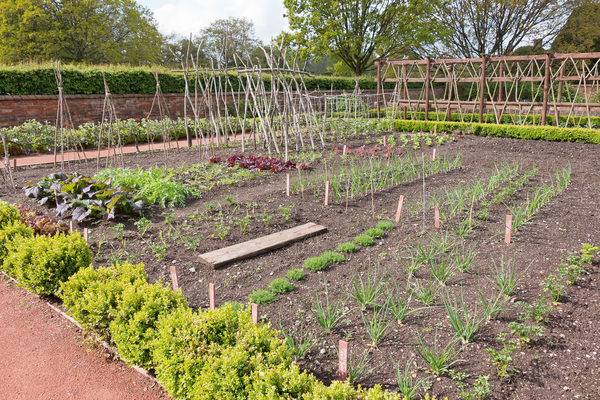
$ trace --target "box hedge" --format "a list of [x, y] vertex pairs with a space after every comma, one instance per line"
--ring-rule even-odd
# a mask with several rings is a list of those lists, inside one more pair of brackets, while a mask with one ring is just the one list
[[8, 256], [9, 252], [9, 245], [14, 241], [21, 241], [26, 238], [31, 238], [35, 235], [33, 229], [26, 226], [20, 221], [14, 221], [3, 224], [0, 229], [0, 266], [2, 266], [4, 259]]

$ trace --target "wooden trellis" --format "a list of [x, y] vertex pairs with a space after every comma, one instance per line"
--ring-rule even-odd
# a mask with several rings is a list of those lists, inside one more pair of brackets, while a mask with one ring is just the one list
[[[592, 126], [590, 117], [600, 115], [600, 105], [598, 101], [600, 53], [582, 53], [560, 54], [547, 53], [543, 55], [519, 56], [487, 56], [469, 59], [431, 58], [417, 60], [380, 59], [376, 61], [378, 94], [382, 92], [383, 82], [396, 82], [394, 106], [398, 108], [405, 119], [415, 119], [423, 112], [426, 119], [450, 120], [452, 113], [457, 113], [460, 121], [465, 121], [468, 115], [478, 115], [478, 122], [484, 122], [484, 114], [494, 114], [496, 123], [502, 122], [502, 117], [508, 115], [513, 123], [518, 124], [529, 120], [545, 126], [548, 116], [554, 116], [554, 123], [558, 126], [562, 115], [567, 124], [574, 119], [587, 119], [587, 125]], [[419, 96], [410, 95], [408, 87], [421, 88]], [[434, 87], [444, 87], [443, 97], [437, 97]], [[435, 118], [430, 114], [435, 111]]]

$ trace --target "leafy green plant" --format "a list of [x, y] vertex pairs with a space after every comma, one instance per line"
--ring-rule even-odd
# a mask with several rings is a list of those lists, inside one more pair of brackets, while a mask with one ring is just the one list
[[35, 234], [44, 235], [54, 235], [58, 233], [65, 233], [69, 231], [69, 226], [63, 221], [49, 216], [39, 210], [29, 208], [21, 205], [16, 205], [17, 208], [20, 214], [22, 223], [26, 226], [32, 228]]
[[303, 270], [299, 269], [291, 269], [286, 272], [286, 276], [290, 279], [295, 281], [299, 281], [303, 280], [307, 277], [306, 276]]
[[181, 237], [182, 242], [183, 242], [185, 247], [190, 250], [195, 251], [202, 240], [203, 236], [201, 235], [190, 237], [183, 235]]
[[23, 223], [18, 220], [14, 220], [5, 222], [0, 226], [0, 267], [9, 253], [9, 249], [12, 243], [17, 243], [26, 238], [32, 238], [34, 235], [34, 231], [32, 228], [26, 227]]
[[344, 242], [346, 243], [342, 243], [337, 246], [336, 251], [344, 253], [353, 253], [359, 251], [359, 247], [353, 242]]
[[366, 247], [370, 246], [374, 244], [373, 238], [371, 236], [364, 234], [362, 234], [355, 237], [354, 240], [356, 243], [364, 247]]
[[0, 200], [0, 228], [4, 226], [5, 224], [21, 220], [21, 216], [16, 206], [12, 205], [6, 201]]
[[582, 249], [580, 250], [581, 256], [581, 262], [587, 264], [591, 263], [594, 256], [594, 253], [600, 250], [600, 248], [586, 243], [582, 245]]
[[384, 230], [383, 230], [379, 228], [370, 228], [365, 231], [364, 235], [366, 235], [374, 239], [383, 237], [385, 234]]
[[514, 351], [520, 347], [514, 339], [507, 338], [507, 333], [504, 332], [498, 335], [497, 339], [503, 346], [503, 348], [499, 350], [495, 350], [490, 348], [484, 349], [491, 357], [488, 361], [492, 363], [496, 368], [498, 376], [502, 378], [509, 378], [509, 372], [512, 371], [516, 371], [513, 368], [509, 371], [508, 367], [510, 363], [514, 362], [512, 355]]
[[222, 219], [217, 221], [214, 224], [214, 230], [215, 234], [219, 237], [220, 240], [224, 240], [231, 228], [230, 226], [226, 225]]
[[269, 290], [275, 293], [285, 293], [290, 291], [293, 290], [293, 285], [285, 278], [275, 278], [270, 282], [268, 286]]
[[213, 202], [208, 202], [204, 203], [204, 207], [208, 213], [213, 214], [211, 213], [215, 213], [221, 210], [221, 207], [219, 203], [215, 201], [211, 201]]
[[126, 241], [125, 236], [124, 225], [123, 223], [119, 223], [111, 227], [108, 227], [108, 229], [113, 230], [116, 234], [116, 238], [121, 241], [121, 244], [124, 250], [126, 247]]
[[394, 365], [394, 369], [397, 381], [398, 388], [400, 393], [404, 396], [404, 400], [412, 400], [416, 394], [420, 387], [426, 388], [429, 384], [428, 380], [423, 378], [418, 380], [414, 380], [411, 372], [411, 368], [416, 367], [416, 365], [413, 359], [409, 360], [404, 369], [402, 371], [392, 358], [392, 362]]
[[266, 305], [276, 301], [276, 297], [274, 293], [269, 290], [263, 289], [259, 289], [250, 294], [249, 297], [250, 302], [254, 303], [258, 305]]
[[538, 325], [528, 325], [525, 323], [513, 321], [508, 324], [508, 326], [511, 330], [511, 333], [517, 337], [520, 343], [524, 344], [528, 343], [532, 340], [534, 336], [543, 336], [544, 328]]
[[486, 396], [493, 394], [489, 381], [490, 375], [481, 375], [476, 377], [475, 381], [473, 384], [471, 392], [469, 393], [462, 391], [459, 395], [461, 399], [466, 400], [484, 400]]
[[91, 252], [86, 242], [78, 232], [69, 234], [59, 234], [52, 236], [35, 236], [31, 237], [17, 236], [19, 240], [13, 240], [7, 245], [8, 253], [4, 260], [3, 269], [18, 280], [20, 285], [29, 288], [33, 293], [41, 294], [56, 295], [60, 293], [60, 284], [65, 281], [80, 269], [88, 266], [91, 262]]
[[545, 323], [548, 319], [548, 314], [556, 310], [552, 306], [548, 304], [546, 297], [540, 295], [533, 304], [531, 304], [521, 301], [514, 303], [523, 310], [519, 314], [519, 320], [523, 322], [528, 321], [532, 321], [536, 323]]
[[144, 235], [152, 225], [152, 222], [144, 217], [140, 218], [142, 219], [137, 220], [134, 224], [138, 230], [139, 234], [142, 239]]
[[340, 263], [346, 261], [345, 257], [341, 254], [331, 251], [327, 251], [317, 257], [313, 257], [306, 259], [302, 267], [308, 269], [315, 271], [319, 271], [324, 269], [328, 266], [336, 263]]
[[231, 206], [236, 206], [239, 204], [235, 198], [231, 195], [221, 195], [222, 198], [227, 201], [227, 203]]
[[546, 279], [539, 284], [543, 289], [549, 296], [551, 300], [555, 305], [559, 304], [562, 297], [566, 292], [565, 288], [566, 288], [562, 278], [559, 275], [551, 274], [546, 277]]
[[291, 210], [293, 209], [294, 205], [291, 205], [287, 206], [280, 206], [278, 207], [278, 211], [285, 221], [288, 221], [291, 217]]
[[248, 213], [245, 217], [241, 218], [234, 218], [234, 221], [240, 228], [241, 233], [243, 234], [247, 233], [251, 223], [252, 218]]
[[325, 333], [331, 333], [333, 329], [351, 310], [345, 308], [346, 300], [340, 296], [335, 303], [329, 300], [328, 287], [326, 281], [324, 285], [325, 286], [324, 290], [325, 302], [323, 303], [319, 297], [318, 290], [315, 294], [315, 297], [311, 299], [311, 304], [304, 302], [301, 298], [300, 300], [311, 313], [323, 329]]
[[394, 227], [394, 223], [390, 221], [379, 221], [376, 225], [375, 229], [380, 229], [384, 231], [388, 231], [393, 229]]
[[260, 218], [263, 223], [265, 227], [268, 227], [272, 218], [276, 215], [274, 214], [259, 213], [258, 215], [257, 213], [257, 217]]
[[514, 259], [506, 262], [505, 263], [502, 257], [499, 267], [494, 260], [491, 269], [494, 279], [492, 282], [495, 286], [506, 298], [510, 298], [513, 294], [519, 281], [529, 268], [529, 266], [520, 273], [516, 273], [515, 263]]
[[456, 358], [463, 348], [455, 349], [458, 340], [456, 339], [451, 340], [444, 348], [441, 348], [437, 335], [434, 339], [432, 348], [428, 346], [418, 331], [416, 331], [416, 337], [417, 343], [411, 342], [416, 351], [423, 360], [429, 365], [431, 373], [436, 377], [449, 372], [451, 367], [455, 364], [460, 361]]

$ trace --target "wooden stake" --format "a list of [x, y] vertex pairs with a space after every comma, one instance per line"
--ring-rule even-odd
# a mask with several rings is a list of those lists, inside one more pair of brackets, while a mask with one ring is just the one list
[[325, 186], [325, 196], [324, 205], [327, 206], [328, 206], [329, 194], [329, 182], [327, 179]]
[[252, 322], [257, 324], [258, 322], [258, 305], [252, 302], [251, 307]]
[[437, 135], [437, 125], [434, 125], [434, 134]]
[[435, 219], [434, 223], [435, 229], [440, 229], [440, 217], [439, 206], [435, 206], [434, 211], [435, 209]]
[[434, 148], [433, 151], [432, 160], [435, 161], [436, 157], [436, 148]]
[[395, 222], [399, 222], [401, 216], [404, 197], [403, 195], [400, 195], [399, 200], [397, 211], [395, 218]]
[[69, 231], [72, 232], [74, 231], [74, 223], [75, 222], [71, 221], [69, 223]]
[[13, 168], [16, 172], [17, 168], [17, 159], [13, 159]]
[[346, 155], [347, 151], [347, 145], [344, 145], [343, 148], [343, 155]]
[[348, 342], [341, 340], [339, 342], [339, 381], [346, 381], [348, 377]]
[[170, 265], [170, 275], [172, 283], [173, 291], [176, 292], [177, 292], [179, 288], [177, 275], [176, 266], [172, 265], [171, 267]]
[[215, 288], [214, 284], [210, 283], [209, 284], [209, 309], [211, 310], [215, 310]]
[[290, 173], [286, 174], [286, 194], [289, 198], [290, 195]]
[[85, 240], [87, 244], [88, 241], [89, 233], [88, 228], [84, 228], [83, 231], [84, 240]]
[[387, 145], [387, 140], [385, 134], [383, 137], [383, 146], [386, 147]]
[[505, 237], [505, 243], [511, 243], [511, 239], [512, 221], [512, 215], [507, 215], [506, 218]]

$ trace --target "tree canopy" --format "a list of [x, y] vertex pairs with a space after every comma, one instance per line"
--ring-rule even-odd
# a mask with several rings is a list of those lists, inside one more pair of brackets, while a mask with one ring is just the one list
[[360, 76], [371, 67], [376, 57], [399, 57], [414, 53], [443, 36], [445, 31], [442, 25], [434, 23], [433, 13], [439, 0], [424, 1], [414, 0], [364, 0], [348, 1], [326, 0], [284, 0], [290, 27], [297, 42], [306, 47], [307, 51], [318, 58], [328, 55], [340, 60], [350, 68], [355, 75]]
[[578, 1], [568, 0], [450, 0], [438, 8], [437, 15], [440, 23], [450, 28], [452, 32], [449, 46], [445, 47], [446, 53], [457, 56], [470, 57], [478, 57], [483, 54], [500, 55], [510, 54], [525, 41], [541, 40], [542, 44], [547, 44], [555, 37]]
[[0, 4], [0, 62], [11, 63], [34, 59], [39, 61], [58, 59], [66, 62], [147, 64], [159, 61], [161, 37], [150, 11], [131, 0], [3, 0]]
[[600, 4], [596, 2], [582, 5], [573, 10], [566, 23], [552, 44], [551, 49], [554, 52], [568, 53], [575, 52], [600, 52]]
[[244, 61], [254, 57], [261, 57], [262, 51], [260, 50], [261, 42], [256, 35], [254, 28], [254, 24], [250, 19], [229, 17], [229, 18], [216, 20], [207, 27], [201, 30], [199, 39], [200, 47], [208, 58], [215, 60], [223, 66], [231, 67], [235, 65], [234, 53], [240, 59]]

